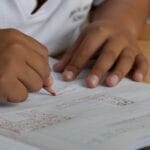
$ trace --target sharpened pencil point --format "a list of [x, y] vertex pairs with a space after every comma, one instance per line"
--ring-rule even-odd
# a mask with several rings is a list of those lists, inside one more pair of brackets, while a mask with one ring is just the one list
[[54, 93], [55, 92], [50, 93], [53, 95], [51, 96], [56, 96], [56, 92]]
[[45, 87], [43, 88], [53, 96], [56, 96], [57, 95], [53, 87], [49, 86], [51, 87]]

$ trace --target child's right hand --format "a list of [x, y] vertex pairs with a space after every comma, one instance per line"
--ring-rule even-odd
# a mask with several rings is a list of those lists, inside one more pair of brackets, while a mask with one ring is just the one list
[[44, 86], [42, 85], [47, 85], [49, 81], [49, 77], [50, 69], [48, 63], [48, 52], [47, 48], [32, 38], [14, 29], [1, 29], [0, 32], [0, 101], [19, 102], [23, 101], [27, 98], [28, 92], [34, 92], [39, 90]]

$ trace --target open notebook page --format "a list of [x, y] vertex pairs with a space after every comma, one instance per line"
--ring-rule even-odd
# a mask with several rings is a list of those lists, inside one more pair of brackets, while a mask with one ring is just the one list
[[[83, 79], [86, 75], [88, 71], [83, 71], [76, 81], [65, 83], [67, 82], [62, 81], [61, 74], [52, 72], [55, 84], [54, 85], [59, 96], [54, 97], [50, 96], [46, 91], [42, 90], [39, 92], [30, 94], [28, 99], [26, 102], [19, 104], [4, 104], [0, 106], [0, 132], [4, 137], [12, 139], [23, 144], [44, 150], [75, 150], [97, 150], [102, 149], [106, 150], [113, 149], [118, 150], [131, 149], [140, 138], [150, 135], [150, 85], [133, 82], [127, 79], [125, 79], [117, 86], [113, 88], [109, 88], [101, 86], [95, 89], [89, 89], [84, 86], [84, 81]], [[53, 59], [50, 59], [51, 66], [57, 61]]]

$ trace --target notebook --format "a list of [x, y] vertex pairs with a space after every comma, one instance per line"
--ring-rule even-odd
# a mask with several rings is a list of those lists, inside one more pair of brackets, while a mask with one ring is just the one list
[[[101, 150], [99, 149], [108, 150], [137, 150], [145, 146], [149, 146], [150, 144], [150, 84], [138, 83], [125, 79], [117, 86], [113, 88], [105, 87], [101, 85], [94, 89], [89, 89], [84, 86], [84, 78], [87, 74], [89, 70], [84, 70], [75, 81], [69, 82], [63, 82], [61, 74], [52, 71], [52, 75], [54, 79], [54, 86], [57, 92], [57, 97], [50, 96], [44, 89], [36, 93], [31, 93], [26, 101], [20, 104], [2, 103], [0, 106], [0, 141], [1, 149], [9, 150], [10, 149], [18, 150], [22, 149], [33, 150]], [[51, 58], [49, 60], [51, 66], [58, 61]]]

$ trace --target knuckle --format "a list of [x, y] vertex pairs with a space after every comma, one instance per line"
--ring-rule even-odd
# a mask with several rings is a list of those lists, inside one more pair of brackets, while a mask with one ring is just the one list
[[123, 70], [119, 69], [117, 70], [116, 70], [114, 74], [116, 74], [120, 79], [124, 77], [125, 75], [125, 70], [121, 69]]
[[102, 66], [94, 66], [94, 68], [92, 70], [92, 74], [94, 74], [98, 76], [99, 76], [103, 75], [106, 71], [106, 67], [105, 67], [101, 65]]
[[137, 47], [133, 45], [131, 45], [128, 49], [128, 53], [131, 55], [136, 56], [141, 50]]
[[28, 56], [28, 49], [25, 48], [22, 44], [16, 43], [12, 42], [14, 43], [9, 44], [8, 48], [7, 49], [7, 56], [6, 56], [8, 59], [21, 60], [21, 58], [27, 58]]
[[69, 64], [66, 68], [66, 70], [70, 70], [77, 74], [80, 72], [81, 68], [81, 67], [76, 64]]
[[116, 34], [114, 38], [117, 42], [118, 40], [120, 44], [121, 43], [123, 45], [129, 45], [129, 41], [127, 37], [123, 35], [117, 34], [117, 36]]
[[84, 50], [81, 51], [79, 56], [75, 59], [74, 57], [72, 60], [72, 61], [76, 62], [76, 67], [78, 63], [79, 65], [79, 61], [81, 65], [81, 62], [85, 62], [87, 58], [89, 58], [92, 54], [91, 55], [92, 51], [92, 47], [93, 47], [91, 43], [88, 47], [88, 49]]
[[96, 49], [100, 46], [97, 45], [97, 43], [93, 42], [90, 41], [94, 38], [89, 34], [89, 37], [88, 35], [84, 42], [84, 45], [86, 45], [86, 48], [85, 46], [81, 49], [79, 58], [82, 59], [82, 56], [84, 58], [89, 57], [89, 54], [93, 55], [92, 54], [95, 50]]
[[11, 38], [18, 37], [18, 35], [20, 32], [20, 31], [14, 28], [9, 28], [5, 31], [7, 31], [7, 35]]
[[133, 62], [135, 59], [136, 58], [131, 55], [124, 55], [123, 57], [127, 62], [131, 64], [132, 62], [133, 64]]
[[136, 54], [134, 50], [128, 50], [127, 52], [125, 49], [122, 53], [122, 55], [123, 59], [130, 63], [133, 63], [134, 59], [135, 61]]
[[7, 45], [7, 56], [10, 57], [15, 56], [15, 59], [17, 55], [20, 54], [24, 54], [25, 50], [24, 52], [24, 46], [18, 42], [17, 41], [13, 41]]
[[119, 33], [114, 34], [114, 37], [111, 37], [115, 40], [118, 41], [124, 45], [129, 45], [130, 42], [129, 38], [126, 37], [130, 37], [124, 34], [121, 33], [123, 32]]
[[17, 51], [17, 53], [21, 50], [19, 49], [23, 49], [23, 45], [16, 41], [13, 41], [13, 42], [9, 44], [9, 50], [13, 52], [14, 53], [16, 53]]
[[94, 28], [95, 32], [102, 33], [107, 31], [105, 27], [101, 25], [98, 25]]
[[117, 52], [115, 52], [115, 51], [111, 49], [108, 49], [104, 51], [104, 53], [107, 57], [108, 58], [112, 60], [113, 60], [117, 58]]

